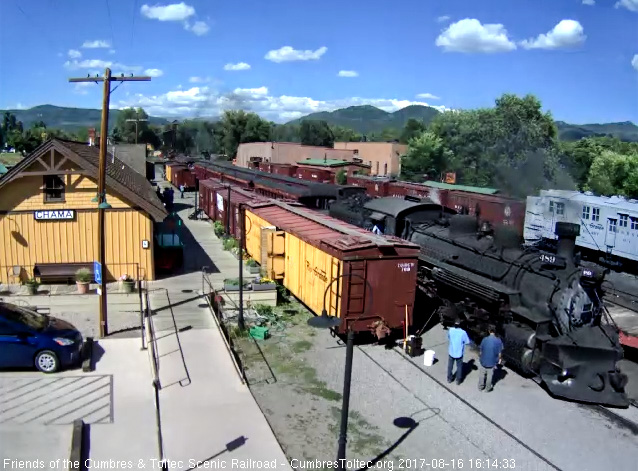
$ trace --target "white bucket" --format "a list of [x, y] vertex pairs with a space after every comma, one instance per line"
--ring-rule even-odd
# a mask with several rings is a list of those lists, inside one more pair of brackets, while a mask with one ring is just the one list
[[432, 366], [434, 362], [435, 356], [435, 351], [433, 350], [426, 350], [424, 354], [424, 365], [427, 366]]

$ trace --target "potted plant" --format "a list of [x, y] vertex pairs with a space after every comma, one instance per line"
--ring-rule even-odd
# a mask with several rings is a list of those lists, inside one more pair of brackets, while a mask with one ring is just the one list
[[235, 239], [231, 237], [226, 237], [228, 238], [223, 239], [223, 249], [227, 251], [229, 251], [234, 248], [237, 247], [237, 243]]
[[268, 278], [264, 277], [260, 277], [253, 280], [252, 287], [253, 291], [257, 291], [276, 290], [276, 283], [272, 280]]
[[87, 294], [89, 289], [90, 282], [92, 277], [90, 270], [86, 268], [82, 268], [77, 270], [75, 275], [76, 283], [78, 289], [78, 293], [83, 294]]
[[131, 293], [134, 291], [135, 285], [135, 281], [133, 278], [126, 274], [125, 274], [120, 277], [119, 281], [121, 282], [123, 292], [126, 293]]
[[239, 247], [232, 247], [230, 250], [230, 251], [236, 259], [239, 259], [240, 254], [239, 256], [240, 251]]
[[[226, 292], [233, 291], [239, 291], [240, 287], [239, 279], [237, 278], [234, 278], [230, 279], [225, 279], [224, 282], [224, 289]], [[248, 284], [244, 281], [244, 290], [248, 289]]]
[[251, 274], [259, 274], [260, 272], [260, 267], [258, 266], [256, 261], [252, 258], [248, 258], [247, 262], [246, 260], [246, 265], [248, 269]]
[[28, 295], [33, 295], [37, 294], [37, 290], [40, 283], [34, 278], [30, 278], [26, 280], [24, 284], [26, 285]]

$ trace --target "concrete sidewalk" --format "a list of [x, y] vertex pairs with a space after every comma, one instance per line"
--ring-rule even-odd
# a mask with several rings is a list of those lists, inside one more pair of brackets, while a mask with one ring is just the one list
[[[222, 248], [222, 242], [215, 236], [210, 221], [190, 221], [187, 216], [193, 211], [190, 207], [178, 212], [191, 236], [185, 236], [185, 274], [150, 283], [149, 301], [154, 314], [152, 320], [156, 331], [159, 362], [161, 422], [165, 454], [171, 470], [194, 468], [199, 461], [225, 462], [225, 468], [239, 467], [241, 463], [275, 461], [277, 468], [290, 469], [287, 459], [249, 389], [241, 380], [211, 312], [204, 298], [200, 296], [202, 279], [201, 266], [214, 264], [216, 271], [207, 276], [215, 288], [221, 288], [224, 278], [236, 278], [238, 271], [238, 260]], [[227, 451], [227, 444], [236, 440], [239, 446], [232, 451]], [[176, 198], [175, 203], [189, 204], [193, 200]], [[171, 305], [177, 328], [176, 333], [171, 312]]]

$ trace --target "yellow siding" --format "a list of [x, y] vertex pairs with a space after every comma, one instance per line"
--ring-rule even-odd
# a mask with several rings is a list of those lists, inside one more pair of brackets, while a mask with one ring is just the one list
[[[22, 279], [32, 276], [34, 263], [57, 263], [92, 262], [98, 259], [98, 212], [94, 210], [78, 212], [74, 221], [35, 221], [32, 213], [13, 213], [0, 215], [0, 259], [0, 283], [15, 283], [21, 281], [10, 276], [13, 271], [12, 266], [22, 266]], [[106, 244], [106, 256], [108, 279], [114, 279], [126, 273], [137, 279], [137, 261], [140, 267], [140, 277], [153, 280], [154, 272], [152, 250], [152, 221], [144, 213], [133, 210], [121, 211], [106, 211], [105, 216]], [[142, 240], [149, 240], [150, 249], [142, 249]]]
[[[292, 235], [287, 232], [286, 237], [285, 271], [284, 284], [290, 291], [294, 295], [310, 308], [315, 314], [320, 315], [323, 308], [324, 293], [331, 280], [336, 276], [335, 267], [341, 272], [343, 271], [342, 262], [334, 257], [320, 250]], [[326, 299], [326, 309], [330, 315], [340, 316], [340, 308], [336, 294], [337, 282], [334, 282]]]
[[172, 170], [173, 166], [171, 165], [167, 165], [165, 166], [166, 170], [166, 179], [168, 182], [172, 182]]
[[255, 261], [261, 265], [265, 265], [261, 259], [261, 227], [272, 226], [269, 222], [258, 216], [246, 209], [245, 214], [246, 242], [246, 251]]

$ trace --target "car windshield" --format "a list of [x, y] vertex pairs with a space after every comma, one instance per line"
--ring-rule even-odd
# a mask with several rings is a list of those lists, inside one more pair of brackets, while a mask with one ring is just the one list
[[0, 303], [0, 316], [9, 321], [23, 324], [33, 329], [40, 331], [47, 327], [48, 323], [48, 318], [44, 315], [38, 313], [34, 311], [15, 305], [4, 303]]

